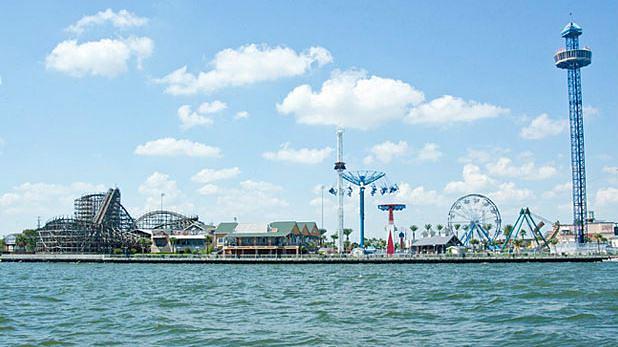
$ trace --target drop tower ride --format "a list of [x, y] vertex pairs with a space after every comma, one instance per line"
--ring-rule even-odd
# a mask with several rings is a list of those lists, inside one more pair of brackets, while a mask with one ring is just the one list
[[569, 114], [571, 149], [572, 181], [573, 221], [576, 243], [583, 243], [586, 230], [587, 207], [584, 138], [584, 130], [580, 68], [590, 65], [591, 61], [591, 50], [587, 48], [579, 49], [579, 37], [583, 31], [581, 27], [573, 22], [569, 22], [562, 31], [561, 35], [565, 40], [566, 47], [558, 51], [554, 56], [555, 65], [559, 68], [567, 70], [568, 82]]

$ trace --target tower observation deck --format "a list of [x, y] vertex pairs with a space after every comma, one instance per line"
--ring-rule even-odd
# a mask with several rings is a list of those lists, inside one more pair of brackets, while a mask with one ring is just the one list
[[569, 109], [569, 114], [571, 149], [573, 214], [573, 220], [576, 242], [583, 243], [586, 230], [587, 202], [586, 195], [585, 154], [584, 145], [584, 132], [582, 98], [580, 69], [591, 64], [591, 50], [587, 48], [579, 49], [579, 37], [583, 32], [582, 28], [575, 23], [569, 22], [562, 31], [561, 35], [565, 40], [566, 48], [560, 49], [554, 56], [555, 65], [559, 68], [567, 70]]

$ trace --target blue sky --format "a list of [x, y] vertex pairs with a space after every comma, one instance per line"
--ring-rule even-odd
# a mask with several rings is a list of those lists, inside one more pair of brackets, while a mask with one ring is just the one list
[[[2, 38], [0, 50], [0, 235], [35, 226], [38, 215], [44, 220], [72, 212], [72, 200], [81, 194], [119, 186], [125, 205], [136, 215], [159, 206], [160, 192], [165, 192], [164, 208], [199, 214], [204, 221], [217, 223], [235, 218], [245, 222], [265, 222], [277, 219], [320, 220], [320, 185], [334, 186], [335, 132], [337, 124], [345, 126], [345, 158], [349, 169], [380, 169], [403, 189], [387, 200], [408, 203], [408, 209], [398, 215], [399, 225], [446, 224], [449, 206], [460, 196], [471, 192], [486, 194], [498, 204], [505, 223], [513, 223], [519, 208], [526, 206], [552, 220], [570, 221], [570, 169], [566, 73], [553, 67], [552, 55], [564, 44], [559, 32], [569, 20], [569, 11], [584, 30], [581, 43], [593, 49], [593, 64], [582, 72], [586, 125], [588, 202], [599, 218], [618, 220], [618, 159], [616, 81], [618, 77], [618, 4], [610, 1], [569, 1], [317, 2], [313, 1], [225, 2], [16, 2], [0, 3]], [[383, 237], [386, 216], [374, 207], [378, 200], [368, 199], [367, 236]], [[346, 226], [358, 229], [357, 200], [356, 195], [346, 201]], [[335, 227], [334, 198], [325, 194], [325, 225], [331, 232]]]

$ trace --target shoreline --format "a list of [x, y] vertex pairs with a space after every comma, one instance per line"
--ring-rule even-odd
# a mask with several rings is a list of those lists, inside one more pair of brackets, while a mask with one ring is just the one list
[[355, 258], [351, 257], [317, 257], [313, 256], [277, 258], [273, 257], [247, 257], [243, 258], [195, 256], [191, 257], [165, 256], [125, 256], [90, 254], [3, 254], [0, 258], [0, 262], [64, 263], [118, 263], [129, 264], [133, 263], [140, 264], [434, 264], [438, 263], [459, 264], [482, 263], [528, 263], [601, 262], [612, 258], [607, 255], [553, 256], [441, 256], [374, 257]]

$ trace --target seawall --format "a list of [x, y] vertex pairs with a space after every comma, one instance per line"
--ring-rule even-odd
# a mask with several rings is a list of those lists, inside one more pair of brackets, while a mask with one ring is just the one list
[[508, 256], [504, 255], [494, 256], [481, 255], [451, 256], [413, 256], [391, 257], [330, 257], [310, 256], [277, 258], [271, 257], [245, 257], [241, 258], [225, 257], [193, 256], [128, 256], [85, 254], [3, 254], [0, 258], [0, 262], [43, 262], [66, 263], [157, 263], [176, 264], [416, 264], [439, 263], [464, 264], [469, 263], [548, 263], [571, 262], [598, 262], [610, 259], [608, 255], [585, 255], [555, 256], [551, 255], [523, 256]]

